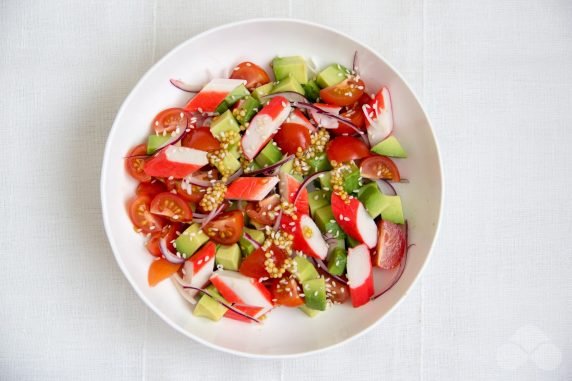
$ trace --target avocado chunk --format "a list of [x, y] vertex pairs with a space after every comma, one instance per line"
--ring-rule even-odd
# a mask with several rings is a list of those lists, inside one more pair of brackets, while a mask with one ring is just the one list
[[326, 298], [326, 289], [325, 282], [324, 278], [318, 278], [316, 279], [308, 280], [302, 283], [304, 293], [305, 305], [309, 308], [321, 311], [325, 311], [327, 303]]
[[375, 182], [371, 182], [361, 187], [358, 193], [358, 198], [362, 203], [372, 218], [376, 218], [381, 214], [382, 219], [399, 224], [404, 224], [404, 217], [402, 207], [401, 199], [399, 195], [393, 196], [383, 194]]
[[322, 190], [327, 191], [331, 193], [332, 189], [331, 188], [331, 172], [327, 172], [319, 176], [319, 180], [320, 186], [322, 189]]
[[215, 257], [216, 263], [222, 266], [224, 270], [229, 270], [238, 271], [241, 259], [241, 254], [240, 250], [239, 245], [235, 243], [236, 244], [230, 245], [219, 245], [217, 249]]
[[314, 219], [318, 227], [323, 234], [329, 234], [336, 238], [345, 236], [344, 232], [335, 220], [331, 205], [327, 205], [317, 210], [314, 216]]
[[350, 73], [348, 69], [341, 65], [337, 64], [331, 64], [326, 68], [319, 73], [316, 78], [317, 85], [321, 87], [321, 88], [325, 88], [336, 85], [340, 83], [345, 80]]
[[277, 146], [275, 142], [271, 140], [261, 151], [255, 158], [254, 161], [262, 168], [267, 167], [281, 160], [283, 155], [280, 150]]
[[[232, 174], [236, 172], [241, 166], [240, 162], [237, 159], [233, 152], [230, 152], [230, 154], [225, 154], [223, 159], [215, 164], [216, 167], [220, 173], [227, 173]], [[224, 172], [227, 171], [229, 172]]]
[[315, 213], [321, 208], [330, 205], [330, 200], [331, 192], [323, 190], [318, 189], [308, 193], [308, 200], [312, 218], [316, 219], [315, 218]]
[[280, 168], [280, 172], [282, 173], [286, 173], [294, 177], [298, 182], [302, 182], [304, 180], [302, 176], [297, 173], [293, 173], [293, 160], [290, 160], [283, 164]]
[[315, 310], [310, 308], [305, 305], [301, 305], [303, 306], [298, 307], [298, 309], [305, 313], [305, 314], [311, 318], [313, 318], [318, 315], [321, 311]]
[[304, 91], [305, 96], [308, 100], [312, 102], [316, 102], [319, 97], [319, 93], [320, 89], [316, 82], [317, 81], [311, 80], [306, 84], [302, 85], [302, 87]]
[[345, 172], [343, 176], [343, 188], [347, 193], [351, 194], [358, 190], [361, 185], [361, 176], [360, 169], [353, 163], [351, 163], [349, 172]]
[[290, 75], [296, 79], [299, 84], [306, 84], [308, 80], [307, 67], [306, 61], [303, 57], [299, 56], [292, 56], [288, 57], [278, 57], [274, 58], [272, 62], [272, 66], [275, 76], [276, 80], [279, 81], [289, 76]]
[[370, 149], [375, 153], [380, 155], [398, 158], [406, 158], [407, 154], [395, 136], [389, 136], [389, 137], [380, 142]]
[[[248, 256], [256, 249], [252, 243], [247, 239], [244, 236], [239, 240], [238, 244], [240, 248], [241, 252], [243, 256]], [[265, 237], [263, 232], [261, 231], [244, 227], [243, 230], [244, 233], [248, 233], [254, 240], [260, 244], [264, 242]]]
[[211, 124], [210, 129], [211, 132], [214, 137], [220, 140], [221, 134], [224, 132], [231, 131], [240, 132], [240, 128], [238, 123], [229, 109], [222, 114], [214, 119]]
[[215, 111], [220, 114], [224, 113], [226, 111], [231, 107], [238, 101], [247, 96], [251, 94], [243, 83], [231, 91], [221, 103], [217, 107]]
[[310, 174], [311, 174], [322, 171], [326, 171], [332, 169], [332, 168], [325, 152], [323, 152], [318, 154], [313, 158], [307, 161], [310, 167]]
[[[215, 321], [219, 321], [224, 315], [228, 309], [224, 306], [212, 298], [205, 294], [203, 294], [194, 308], [193, 315], [199, 317], [203, 317]], [[213, 293], [211, 290], [211, 294]]]
[[249, 122], [260, 109], [261, 105], [259, 101], [251, 96], [249, 95], [239, 101], [238, 107], [233, 110], [233, 115], [239, 124], [243, 125]]
[[174, 244], [176, 250], [182, 254], [184, 258], [188, 258], [192, 256], [201, 246], [209, 240], [209, 238], [202, 230], [200, 224], [194, 223], [187, 228], [175, 241]]
[[171, 134], [168, 134], [164, 136], [162, 135], [151, 135], [148, 137], [147, 144], [147, 154], [150, 155], [156, 152], [159, 147], [160, 147], [164, 144], [171, 138]]
[[270, 94], [272, 94], [289, 91], [295, 92], [305, 96], [304, 90], [300, 83], [291, 75], [279, 81], [272, 89]]
[[362, 243], [348, 235], [346, 235], [346, 239], [349, 247], [352, 248], [353, 248], [361, 244]]
[[345, 248], [339, 247], [335, 247], [330, 254], [328, 258], [327, 266], [330, 273], [337, 276], [342, 275], [345, 271], [347, 260], [347, 254]]
[[319, 277], [319, 275], [313, 264], [308, 261], [305, 257], [298, 255], [293, 260], [295, 268], [294, 274], [300, 283], [310, 280], [315, 279]]
[[259, 101], [261, 101], [263, 97], [269, 94], [272, 90], [275, 84], [275, 83], [271, 82], [264, 85], [257, 87], [252, 93], [252, 97]]

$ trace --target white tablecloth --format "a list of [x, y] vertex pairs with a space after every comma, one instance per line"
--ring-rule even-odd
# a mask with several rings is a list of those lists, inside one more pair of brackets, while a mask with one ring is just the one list
[[[3, 143], [0, 168], [2, 273], [0, 279], [0, 380], [121, 380], [126, 379], [259, 380], [445, 380], [572, 379], [572, 147], [572, 3], [565, 0], [522, 0], [290, 1], [139, 1], [0, 1], [0, 132]], [[141, 302], [117, 268], [102, 228], [99, 198], [99, 175], [104, 143], [119, 106], [141, 75], [171, 48], [199, 32], [230, 21], [265, 16], [302, 18], [332, 26], [371, 45], [399, 69], [424, 101], [440, 142], [445, 171], [446, 199], [441, 234], [426, 272], [399, 308], [372, 332], [338, 349], [320, 355], [293, 360], [259, 361], [236, 357], [207, 349], [172, 330]]]

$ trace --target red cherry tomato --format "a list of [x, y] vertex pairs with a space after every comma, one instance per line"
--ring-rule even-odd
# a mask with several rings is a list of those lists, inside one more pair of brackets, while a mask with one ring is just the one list
[[164, 216], [174, 221], [183, 221], [188, 222], [192, 221], [192, 212], [187, 203], [180, 197], [169, 192], [164, 192], [155, 196], [152, 201], [150, 207], [150, 211], [154, 214]]
[[189, 184], [184, 190], [183, 188], [182, 181], [179, 180], [175, 182], [175, 188], [178, 195], [185, 200], [191, 203], [199, 203], [205, 193], [205, 189], [195, 185]]
[[302, 150], [306, 150], [311, 141], [309, 129], [299, 124], [291, 123], [283, 123], [278, 132], [273, 138], [274, 140], [282, 151], [287, 154], [295, 154], [299, 146]]
[[246, 86], [249, 90], [253, 90], [255, 88], [270, 82], [270, 79], [266, 71], [257, 65], [251, 62], [246, 61], [241, 63], [234, 68], [231, 74], [230, 79], [243, 79], [247, 81]]
[[151, 199], [147, 196], [137, 196], [129, 205], [129, 215], [131, 220], [135, 227], [139, 229], [144, 233], [149, 233], [160, 232], [163, 225], [164, 225], [164, 221], [161, 217], [153, 215], [150, 211], [150, 205]]
[[327, 157], [330, 161], [345, 162], [352, 160], [357, 160], [366, 157], [370, 155], [368, 146], [361, 140], [357, 138], [349, 136], [338, 136], [328, 143], [326, 150]]
[[338, 84], [321, 90], [320, 91], [320, 99], [326, 103], [339, 106], [349, 106], [356, 102], [364, 94], [364, 82], [360, 79], [356, 81], [354, 78], [349, 78]]
[[242, 235], [244, 224], [244, 220], [242, 212], [237, 210], [221, 213], [203, 227], [203, 230], [211, 240], [217, 243], [225, 245], [230, 245], [238, 242]]
[[249, 202], [245, 208], [245, 212], [250, 219], [259, 224], [264, 225], [272, 225], [276, 219], [278, 213], [273, 209], [280, 204], [280, 196], [276, 194], [271, 196], [270, 196], [261, 201], [257, 202]]
[[276, 305], [281, 305], [289, 307], [298, 307], [304, 304], [304, 300], [299, 296], [302, 290], [297, 283], [295, 279], [289, 278], [283, 278], [281, 279], [273, 279], [271, 286], [271, 290], [272, 296], [275, 301]]
[[201, 127], [191, 130], [182, 140], [181, 145], [186, 147], [204, 151], [210, 151], [215, 150], [220, 148], [220, 142], [213, 136], [208, 127]]
[[369, 157], [361, 162], [360, 166], [360, 170], [362, 177], [373, 179], [384, 179], [396, 182], [400, 182], [400, 174], [398, 169], [394, 162], [390, 158], [383, 156], [378, 155]]
[[378, 241], [376, 251], [372, 262], [377, 266], [383, 269], [392, 269], [399, 265], [406, 250], [406, 242], [404, 229], [394, 223], [388, 221], [380, 220], [378, 223]]
[[147, 249], [150, 254], [156, 257], [160, 257], [162, 254], [160, 246], [161, 233], [154, 233], [150, 237], [145, 244], [145, 245]]
[[266, 251], [262, 248], [258, 248], [245, 258], [240, 265], [239, 272], [244, 275], [255, 278], [270, 277], [265, 265], [266, 257], [267, 252], [272, 252], [272, 257], [277, 268], [282, 267], [287, 257], [286, 253], [281, 249], [274, 245], [271, 245], [268, 251]]
[[128, 156], [125, 160], [125, 166], [127, 171], [132, 177], [141, 182], [150, 182], [152, 177], [145, 173], [144, 168], [145, 162], [151, 157], [146, 157], [146, 144], [140, 144], [132, 149], [128, 154]]
[[152, 123], [152, 127], [156, 133], [161, 134], [164, 132], [167, 133], [174, 131], [178, 128], [182, 130], [186, 129], [189, 121], [189, 117], [186, 111], [182, 109], [178, 108], [170, 108], [164, 110], [157, 114]]
[[147, 196], [152, 199], [158, 194], [167, 191], [167, 186], [163, 183], [159, 181], [154, 181], [152, 182], [144, 183], [140, 183], [137, 187], [135, 193], [139, 196]]
[[[365, 125], [365, 117], [361, 108], [359, 102], [344, 110], [340, 115], [340, 116], [350, 120], [352, 123], [362, 130]], [[344, 135], [342, 134], [353, 135], [357, 133], [352, 127], [342, 122], [338, 124], [338, 129], [331, 129], [330, 132], [335, 135]]]

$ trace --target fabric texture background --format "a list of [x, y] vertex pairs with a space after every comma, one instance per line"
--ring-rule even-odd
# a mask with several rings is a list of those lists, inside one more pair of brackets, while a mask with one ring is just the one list
[[[572, 196], [572, 148], [572, 3], [564, 0], [507, 0], [301, 1], [88, 0], [28, 1], [0, 0], [0, 132], [4, 142], [0, 167], [2, 275], [0, 281], [0, 380], [175, 380], [441, 380], [572, 379]], [[393, 64], [419, 94], [434, 124], [444, 164], [445, 202], [441, 233], [426, 272], [399, 308], [368, 334], [336, 350], [301, 359], [260, 361], [219, 353], [183, 337], [160, 320], [138, 298], [117, 267], [103, 231], [99, 197], [99, 176], [104, 143], [120, 104], [145, 71], [172, 48], [197, 33], [228, 22], [255, 17], [292, 17], [315, 21], [338, 29], [372, 46]]]

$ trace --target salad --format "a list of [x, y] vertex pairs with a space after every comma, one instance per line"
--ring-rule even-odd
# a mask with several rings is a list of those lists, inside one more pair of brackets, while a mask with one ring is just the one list
[[[319, 71], [313, 69], [302, 56], [276, 57], [271, 63], [274, 78], [253, 62], [242, 62], [232, 70], [229, 78], [215, 78], [199, 89], [172, 78], [171, 83], [190, 97], [188, 103], [163, 110], [151, 121], [152, 132], [145, 142], [133, 148], [125, 158], [126, 171], [139, 182], [133, 198], [128, 204], [128, 211], [135, 230], [146, 237], [146, 248], [155, 258], [147, 272], [150, 287], [170, 278], [184, 299], [194, 306], [192, 314], [217, 321], [224, 317], [246, 322], [259, 322], [278, 306], [297, 308], [312, 317], [334, 305], [349, 302], [357, 308], [382, 295], [395, 284], [403, 272], [407, 255], [407, 226], [400, 197], [391, 183], [404, 182], [394, 159], [408, 156], [393, 132], [394, 123], [389, 88], [369, 89], [359, 74], [356, 53], [351, 70], [335, 62]], [[373, 271], [384, 271], [385, 286], [374, 285]]]

